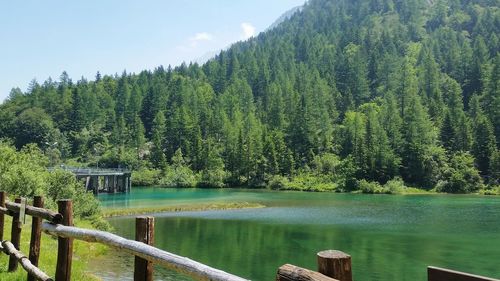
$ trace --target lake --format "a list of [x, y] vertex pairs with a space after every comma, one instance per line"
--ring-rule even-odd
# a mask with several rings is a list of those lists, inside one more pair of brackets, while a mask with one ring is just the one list
[[[288, 263], [316, 270], [316, 252], [332, 248], [352, 255], [353, 273], [355, 281], [375, 281], [426, 280], [426, 266], [431, 265], [500, 278], [500, 197], [491, 197], [468, 195], [378, 195], [286, 192], [232, 189], [180, 189], [136, 188], [129, 194], [99, 195], [104, 208], [119, 208], [221, 202], [255, 202], [263, 204], [268, 208], [219, 211], [190, 212], [155, 214], [155, 246], [179, 255], [188, 257], [216, 268], [256, 281], [273, 280], [279, 266]], [[133, 258], [121, 254], [118, 259], [103, 256], [90, 265], [104, 280], [133, 280]], [[134, 218], [122, 217], [109, 220], [118, 234], [128, 238], [134, 239]], [[164, 269], [155, 268], [155, 280], [191, 280]]]

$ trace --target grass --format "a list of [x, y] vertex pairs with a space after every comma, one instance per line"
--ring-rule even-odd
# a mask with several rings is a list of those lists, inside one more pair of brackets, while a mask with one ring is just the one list
[[232, 203], [214, 203], [204, 204], [188, 205], [166, 206], [148, 207], [138, 208], [116, 209], [104, 209], [102, 214], [106, 217], [126, 216], [133, 215], [137, 215], [154, 213], [169, 212], [197, 211], [218, 210], [231, 210], [235, 209], [258, 208], [262, 208], [266, 206], [257, 203], [241, 202], [234, 202]]
[[[85, 281], [100, 280], [99, 278], [86, 272], [88, 268], [88, 262], [97, 256], [101, 255], [107, 251], [107, 247], [99, 244], [94, 244], [75, 240], [73, 247], [74, 249], [72, 267], [72, 280], [77, 281]], [[43, 233], [42, 236], [39, 264], [40, 269], [53, 278], [55, 274], [57, 258], [57, 239]], [[5, 281], [24, 281], [27, 277], [26, 271], [19, 265], [17, 271], [12, 273], [7, 272], [9, 257], [0, 251], [0, 280]], [[31, 221], [27, 216], [27, 223], [22, 228], [20, 249], [24, 255], [28, 256], [29, 252], [29, 247], [31, 232]], [[4, 239], [10, 241], [10, 232], [12, 220], [11, 216], [5, 216]], [[86, 228], [92, 228], [89, 222], [83, 221], [76, 221], [75, 226]]]

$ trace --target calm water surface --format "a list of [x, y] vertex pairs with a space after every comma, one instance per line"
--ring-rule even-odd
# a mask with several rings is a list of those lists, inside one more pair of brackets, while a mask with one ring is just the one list
[[[403, 196], [284, 192], [227, 189], [223, 190], [135, 188], [131, 194], [103, 195], [99, 197], [105, 208], [137, 207], [218, 202], [256, 202], [264, 204], [269, 208], [226, 211], [191, 212], [155, 214], [155, 246], [255, 281], [273, 280], [278, 266], [288, 263], [312, 269], [316, 268], [316, 252], [327, 249], [339, 249], [352, 255], [354, 277], [356, 281], [373, 281], [426, 280], [426, 266], [433, 265], [500, 278], [500, 197], [437, 195], [413, 195]], [[132, 280], [133, 258], [123, 255], [118, 258], [104, 257], [94, 261], [91, 267], [106, 280]], [[134, 239], [134, 218], [115, 218], [110, 220], [119, 235]], [[191, 280], [158, 267], [155, 280]]]

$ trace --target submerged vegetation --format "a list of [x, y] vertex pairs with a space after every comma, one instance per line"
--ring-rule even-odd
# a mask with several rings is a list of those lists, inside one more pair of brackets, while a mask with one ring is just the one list
[[[440, 0], [436, 1], [414, 0], [403, 1], [383, 0], [310, 0], [299, 11], [276, 27], [245, 42], [237, 43], [203, 65], [192, 64], [119, 75], [97, 75], [92, 82], [84, 78], [73, 82], [65, 71], [58, 81], [48, 79], [42, 83], [33, 81], [25, 93], [16, 87], [0, 108], [0, 138], [10, 138], [18, 150], [33, 142], [44, 151], [50, 166], [67, 161], [110, 167], [127, 166], [135, 170], [135, 183], [143, 185], [157, 184], [177, 187], [270, 186], [274, 188], [306, 190], [310, 189], [386, 193], [403, 186], [454, 193], [482, 192], [491, 193], [498, 189], [500, 174], [500, 38], [500, 10], [496, 1]], [[35, 187], [43, 184], [25, 173]], [[8, 179], [10, 186], [16, 186], [15, 179]]]
[[116, 209], [110, 209], [112, 208], [105, 209], [103, 213], [105, 217], [125, 216], [147, 214], [169, 212], [201, 211], [222, 210], [246, 209], [253, 208], [262, 208], [266, 206], [257, 203], [241, 202], [234, 202], [232, 203], [215, 203], [203, 204], [185, 205], [169, 206], [147, 207], [136, 208]]

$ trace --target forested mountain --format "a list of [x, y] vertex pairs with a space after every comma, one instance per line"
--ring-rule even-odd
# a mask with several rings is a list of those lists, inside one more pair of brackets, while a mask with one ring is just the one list
[[93, 82], [83, 78], [74, 82], [64, 72], [57, 82], [50, 79], [40, 84], [33, 80], [26, 94], [14, 88], [9, 98], [0, 108], [0, 137], [10, 138], [18, 148], [34, 141], [57, 163], [65, 158], [95, 165], [126, 165], [140, 170], [157, 169], [156, 175], [172, 185], [198, 183], [203, 186], [238, 185], [261, 186], [267, 184], [279, 187], [320, 185], [328, 189], [352, 190], [372, 182], [384, 183], [395, 178], [402, 178], [407, 185], [453, 192], [474, 192], [486, 184], [498, 184], [500, 171], [500, 2], [494, 0], [309, 0], [302, 9], [276, 27], [245, 42], [237, 43], [203, 65], [192, 64], [132, 74], [126, 72], [112, 76], [97, 74]]

